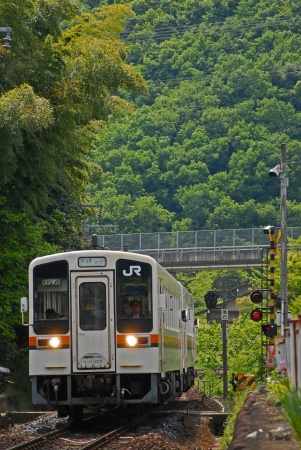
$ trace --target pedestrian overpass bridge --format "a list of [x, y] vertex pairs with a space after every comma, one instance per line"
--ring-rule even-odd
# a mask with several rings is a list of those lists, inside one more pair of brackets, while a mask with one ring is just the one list
[[[264, 257], [267, 257], [270, 246], [269, 236], [263, 233], [263, 228], [211, 230], [165, 232], [149, 233], [115, 234], [104, 235], [100, 234], [96, 226], [90, 225], [89, 230], [90, 234], [98, 234], [99, 245], [112, 250], [127, 250], [131, 252], [147, 254], [151, 256], [170, 272], [222, 269], [242, 269], [260, 267]], [[287, 229], [288, 240], [298, 238], [301, 234], [301, 227], [292, 227]], [[275, 227], [275, 239], [279, 230]]]

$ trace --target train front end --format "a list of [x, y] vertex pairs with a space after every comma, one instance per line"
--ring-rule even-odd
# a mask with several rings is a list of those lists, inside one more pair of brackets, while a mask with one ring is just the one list
[[[68, 415], [75, 420], [80, 420], [84, 407], [105, 411], [136, 404], [157, 404], [164, 398], [180, 391], [180, 383], [177, 379], [181, 372], [181, 341], [176, 344], [171, 370], [175, 373], [173, 381], [167, 383], [163, 358], [164, 338], [162, 308], [159, 301], [156, 262], [151, 258], [130, 253], [91, 250], [47, 256], [38, 258], [31, 263], [29, 271], [29, 368], [32, 381], [32, 397], [34, 405], [44, 405], [51, 409], [57, 409], [60, 416]], [[130, 307], [138, 303], [139, 314], [135, 316]]]

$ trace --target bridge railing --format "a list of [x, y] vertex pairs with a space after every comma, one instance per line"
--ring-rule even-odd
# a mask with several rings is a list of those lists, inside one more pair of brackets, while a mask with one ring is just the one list
[[[269, 237], [263, 233], [263, 228], [235, 229], [213, 230], [182, 231], [170, 232], [144, 233], [120, 234], [113, 234], [105, 235], [99, 234], [98, 226], [90, 225], [89, 230], [91, 234], [98, 234], [99, 244], [112, 250], [122, 250], [125, 246], [130, 251], [180, 251], [185, 249], [206, 250], [204, 249], [218, 250], [222, 247], [233, 248], [252, 248], [265, 247], [269, 246]], [[297, 239], [301, 234], [301, 227], [288, 227], [287, 232], [288, 238]], [[275, 238], [277, 235], [279, 228], [275, 228]]]

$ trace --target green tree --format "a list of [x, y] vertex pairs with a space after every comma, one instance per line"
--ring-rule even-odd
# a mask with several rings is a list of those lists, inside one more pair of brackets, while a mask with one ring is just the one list
[[127, 225], [128, 232], [152, 232], [156, 230], [162, 231], [166, 231], [170, 230], [173, 217], [173, 214], [164, 209], [161, 205], [159, 205], [154, 197], [149, 196], [147, 197], [140, 197], [134, 201], [132, 207], [125, 216], [125, 223], [129, 225]]
[[[1, 18], [13, 28], [13, 52], [3, 56], [1, 64], [2, 86], [5, 93], [0, 103], [0, 137], [5, 149], [0, 158], [2, 174], [1, 181], [1, 193], [7, 200], [6, 207], [15, 210], [25, 210], [33, 216], [47, 212], [47, 208], [63, 208], [58, 197], [68, 197], [70, 203], [81, 203], [85, 197], [85, 186], [95, 167], [88, 162], [89, 152], [108, 115], [118, 115], [128, 110], [128, 102], [117, 95], [118, 90], [130, 90], [137, 92], [145, 90], [145, 84], [139, 74], [126, 61], [126, 47], [119, 37], [125, 22], [133, 14], [127, 5], [118, 5], [96, 9], [92, 13], [86, 13], [76, 16], [77, 2], [72, 0], [28, 1], [20, 3], [1, 0], [0, 5]], [[63, 32], [60, 26], [61, 20], [72, 20], [70, 26]], [[16, 11], [15, 16], [10, 13]]]
[[[286, 142], [292, 161], [299, 159], [300, 128], [299, 123], [300, 90], [298, 86], [297, 62], [300, 58], [300, 38], [297, 25], [300, 19], [300, 7], [287, 0], [284, 6], [277, 0], [274, 8], [268, 4], [208, 2], [192, 14], [196, 6], [193, 2], [177, 2], [177, 9], [166, 1], [163, 12], [161, 6], [137, 0], [132, 4], [137, 16], [127, 23], [126, 39], [130, 47], [130, 61], [134, 62], [148, 81], [150, 96], [136, 96], [137, 111], [125, 119], [111, 121], [105, 139], [100, 139], [97, 151], [102, 154], [105, 172], [105, 154], [124, 145], [123, 157], [128, 164], [128, 155], [134, 152], [152, 152], [155, 183], [154, 187], [145, 183], [140, 195], [151, 194], [166, 209], [175, 214], [176, 223], [194, 228], [256, 227], [271, 221], [279, 222], [278, 204], [279, 186], [268, 178], [268, 170], [279, 162], [280, 143]], [[290, 175], [291, 209], [288, 219], [290, 225], [296, 224], [298, 207], [301, 200], [300, 178], [293, 170]]]
[[0, 328], [3, 336], [7, 338], [11, 338], [13, 325], [20, 322], [20, 300], [21, 296], [27, 295], [28, 277], [28, 267], [30, 262], [38, 255], [53, 253], [59, 250], [59, 247], [49, 244], [45, 242], [43, 236], [46, 227], [46, 223], [33, 224], [24, 214], [17, 214], [0, 209], [0, 240], [1, 244], [0, 265], [0, 273], [1, 277], [0, 288], [1, 317]]
[[263, 366], [264, 366], [262, 342], [262, 333], [260, 324], [254, 322], [246, 315], [242, 315], [238, 320], [228, 327], [228, 362], [232, 372], [235, 373], [240, 372], [254, 374], [256, 382], [259, 382], [262, 378], [264, 374]]

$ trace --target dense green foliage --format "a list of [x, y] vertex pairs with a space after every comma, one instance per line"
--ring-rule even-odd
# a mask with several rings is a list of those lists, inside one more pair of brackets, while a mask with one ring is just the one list
[[[117, 224], [120, 232], [149, 232], [153, 231], [256, 227], [279, 223], [279, 181], [268, 178], [269, 169], [279, 163], [281, 142], [287, 144], [289, 185], [288, 194], [288, 226], [299, 226], [301, 210], [300, 150], [301, 132], [300, 30], [301, 6], [292, 0], [275, 1], [191, 0], [136, 0], [113, 4], [105, 0], [0, 0], [1, 26], [12, 27], [11, 51], [0, 50], [1, 95], [0, 100], [0, 197], [1, 201], [0, 228], [1, 255], [0, 260], [0, 322], [1, 364], [14, 367], [16, 349], [12, 340], [14, 324], [20, 321], [19, 298], [27, 292], [27, 263], [37, 255], [81, 247], [81, 220], [90, 214], [92, 222], [98, 221], [91, 211], [80, 208], [82, 203], [101, 203], [100, 225]], [[262, 375], [260, 331], [247, 317], [253, 305], [245, 299], [241, 306], [242, 317], [229, 328], [229, 371], [251, 371], [258, 378]], [[225, 280], [229, 289], [245, 281], [259, 287], [260, 273], [224, 273], [214, 272], [178, 276], [196, 297], [198, 310], [204, 307], [203, 294], [212, 288], [219, 290]], [[220, 325], [207, 326], [203, 321], [198, 336], [198, 366], [207, 368], [205, 377], [212, 379], [215, 368], [221, 365]], [[293, 314], [298, 315], [301, 305], [300, 251], [298, 242], [289, 255], [289, 295]], [[215, 377], [214, 392], [221, 393], [221, 380]], [[276, 288], [279, 293], [279, 277], [277, 273]]]
[[[139, 67], [148, 84], [149, 96], [124, 96], [135, 100], [137, 110], [126, 118], [110, 120], [109, 125], [100, 136], [93, 153], [95, 162], [102, 167], [103, 175], [91, 185], [89, 191], [95, 201], [102, 204], [102, 223], [118, 224], [120, 232], [260, 227], [271, 223], [278, 227], [280, 218], [279, 181], [270, 179], [267, 172], [280, 162], [280, 143], [287, 144], [287, 159], [296, 163], [288, 166], [289, 185], [288, 194], [288, 226], [300, 226], [300, 210], [299, 143], [301, 138], [299, 105], [300, 100], [299, 62], [301, 57], [299, 32], [301, 8], [294, 2], [203, 1], [156, 2], [136, 0], [131, 3], [137, 16], [128, 23], [125, 39], [130, 48], [130, 60]], [[247, 298], [240, 301], [242, 317], [229, 328], [228, 341], [229, 373], [240, 371], [252, 373], [258, 381], [264, 376], [263, 363], [264, 357], [260, 325], [250, 321], [249, 313], [255, 307]], [[205, 368], [205, 380], [213, 382], [213, 392], [222, 394], [222, 380], [216, 377], [215, 368], [222, 366], [222, 347], [220, 325], [207, 326], [202, 320], [198, 335], [198, 368]], [[220, 292], [224, 273], [197, 273], [177, 276], [195, 296], [197, 311], [204, 309], [204, 294], [213, 287]], [[288, 256], [290, 308], [295, 316], [300, 312], [301, 284], [299, 280], [299, 265], [300, 253], [297, 248]], [[261, 274], [255, 271], [251, 273], [229, 274], [229, 289], [247, 281], [255, 287], [262, 285]], [[142, 205], [151, 200], [147, 216], [138, 212]], [[276, 264], [276, 292], [280, 294], [279, 279], [279, 260]]]
[[[301, 60], [300, 39], [301, 6], [289, 0], [269, 2], [229, 1], [165, 1], [160, 3], [142, 0], [134, 0], [131, 4], [137, 16], [128, 22], [125, 40], [130, 49], [130, 60], [139, 67], [148, 84], [150, 95], [124, 97], [134, 99], [137, 106], [135, 113], [121, 119], [112, 119], [108, 128], [100, 135], [93, 159], [103, 168], [103, 175], [89, 188], [94, 200], [103, 204], [102, 222], [118, 224], [121, 232], [193, 229], [239, 228], [264, 226], [269, 223], [279, 225], [279, 180], [270, 180], [268, 170], [280, 162], [280, 144], [287, 143], [287, 160], [300, 163], [300, 97], [299, 64]], [[298, 226], [300, 222], [300, 181], [298, 165], [289, 165], [288, 226]], [[147, 202], [155, 220], [133, 221], [133, 217], [141, 215], [141, 202]]]
[[[259, 324], [251, 321], [248, 315], [245, 314], [228, 326], [227, 333], [227, 349], [228, 381], [230, 382], [232, 373], [237, 374], [239, 371], [247, 374], [253, 374], [257, 383], [264, 378], [266, 371], [264, 368], [264, 356], [262, 336]], [[197, 358], [196, 367], [204, 371], [203, 380], [210, 384], [212, 392], [216, 395], [223, 396], [223, 382], [221, 372], [223, 365], [223, 347], [221, 323], [217, 322], [209, 324], [203, 319], [198, 330], [197, 341], [198, 354]], [[229, 393], [233, 391], [229, 383]]]
[[238, 391], [235, 395], [232, 401], [231, 408], [228, 409], [228, 417], [225, 424], [225, 428], [219, 444], [220, 446], [220, 450], [227, 450], [233, 438], [234, 430], [237, 416], [243, 406], [248, 391]]
[[[25, 212], [33, 217], [51, 214], [55, 209], [66, 210], [70, 204], [82, 202], [85, 198], [85, 188], [91, 173], [101, 171], [95, 164], [89, 164], [87, 158], [94, 141], [108, 115], [120, 114], [128, 108], [128, 102], [121, 100], [116, 94], [119, 88], [142, 92], [145, 87], [142, 78], [126, 61], [126, 49], [119, 36], [123, 29], [125, 20], [132, 15], [130, 8], [124, 5], [115, 5], [77, 16], [77, 0], [45, 0], [20, 2], [1, 0], [0, 5], [0, 17], [12, 30], [11, 52], [2, 51], [0, 66], [2, 93], [0, 101], [0, 138], [1, 142], [0, 171], [0, 193], [6, 201], [6, 209]], [[73, 20], [65, 31], [61, 30], [60, 24], [62, 20]]]
[[284, 395], [281, 400], [285, 410], [286, 416], [293, 430], [294, 430], [295, 436], [300, 446], [301, 442], [301, 420], [300, 416], [301, 400], [301, 393], [300, 389], [298, 390], [288, 390]]
[[45, 230], [45, 224], [41, 223], [35, 226], [24, 214], [16, 214], [11, 212], [7, 212], [2, 208], [3, 204], [0, 200], [0, 246], [1, 250], [0, 255], [0, 326], [0, 365], [9, 368], [11, 372], [9, 379], [14, 381], [13, 389], [18, 391], [21, 397], [22, 406], [29, 406], [29, 395], [30, 389], [29, 378], [24, 377], [24, 373], [28, 373], [28, 354], [25, 348], [19, 349], [16, 344], [15, 326], [20, 323], [21, 318], [20, 311], [20, 297], [28, 295], [28, 265], [38, 254], [47, 254], [58, 251], [58, 247], [47, 243], [43, 237]]
[[[0, 68], [1, 84], [0, 107], [0, 140], [1, 144], [0, 161], [0, 242], [1, 246], [0, 261], [0, 337], [1, 353], [1, 365], [8, 365], [12, 370], [20, 360], [15, 358], [14, 325], [20, 322], [20, 297], [27, 294], [28, 277], [27, 272], [29, 262], [37, 256], [68, 249], [82, 248], [82, 220], [88, 212], [81, 209], [81, 203], [87, 202], [86, 186], [91, 176], [101, 172], [101, 168], [89, 160], [89, 153], [98, 134], [109, 116], [122, 115], [130, 109], [130, 102], [119, 97], [118, 90], [140, 92], [147, 90], [140, 74], [127, 61], [127, 48], [120, 38], [125, 23], [133, 14], [128, 5], [113, 5], [80, 14], [82, 5], [76, 0], [0, 0], [1, 28], [12, 28], [9, 51], [0, 46]], [[1, 39], [5, 38], [5, 33], [1, 32]]]

